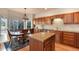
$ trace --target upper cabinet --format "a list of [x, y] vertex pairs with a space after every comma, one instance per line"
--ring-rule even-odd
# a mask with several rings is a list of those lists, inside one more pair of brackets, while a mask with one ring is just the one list
[[45, 24], [46, 24], [50, 25], [51, 23], [51, 17], [49, 16], [47, 17], [45, 17]]
[[75, 24], [79, 24], [79, 12], [75, 12], [74, 15], [74, 22]]
[[73, 24], [74, 22], [74, 14], [72, 13], [66, 13], [68, 14], [64, 14], [64, 18], [63, 19], [65, 24]]
[[64, 24], [79, 24], [79, 12], [75, 12], [73, 13], [69, 13], [56, 15], [44, 17], [37, 18], [33, 20], [33, 25], [34, 23], [37, 24], [47, 24], [48, 25], [53, 24], [53, 20], [56, 18], [61, 18], [63, 20]]
[[70, 24], [74, 23], [74, 13], [69, 13], [65, 14], [61, 14], [52, 16], [52, 23], [54, 19], [57, 18], [61, 18], [63, 20], [64, 24]]
[[65, 14], [61, 14], [57, 15], [51, 16], [51, 24], [53, 24], [53, 20], [56, 18], [61, 18], [63, 21], [64, 15]]
[[39, 18], [33, 19], [33, 24], [47, 24], [47, 25], [51, 24], [51, 17], [41, 17]]

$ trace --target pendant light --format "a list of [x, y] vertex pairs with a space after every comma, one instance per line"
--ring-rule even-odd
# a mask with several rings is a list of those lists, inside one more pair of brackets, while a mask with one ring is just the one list
[[25, 10], [24, 13], [25, 11], [23, 18], [23, 20], [29, 20], [29, 19], [26, 14], [26, 8], [23, 9]]

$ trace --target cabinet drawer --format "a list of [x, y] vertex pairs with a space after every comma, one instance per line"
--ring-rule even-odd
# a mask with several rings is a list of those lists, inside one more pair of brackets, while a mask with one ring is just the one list
[[76, 36], [76, 47], [79, 48], [79, 33], [77, 33]]
[[67, 39], [70, 40], [71, 39], [72, 40], [76, 37], [68, 37], [64, 36], [63, 39]]
[[64, 40], [63, 43], [73, 46], [75, 45], [75, 42], [71, 40]]
[[68, 32], [62, 34], [69, 36], [74, 36], [76, 34], [72, 33], [66, 33]]
[[73, 35], [63, 34], [63, 36], [74, 37], [76, 35]]
[[63, 43], [66, 44], [70, 45], [75, 46], [75, 33], [69, 32], [63, 32]]
[[69, 40], [74, 41], [74, 39], [71, 39], [63, 38], [63, 40]]

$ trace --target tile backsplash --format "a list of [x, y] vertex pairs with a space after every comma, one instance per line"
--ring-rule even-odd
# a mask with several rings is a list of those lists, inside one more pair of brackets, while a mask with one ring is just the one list
[[[75, 32], [79, 32], [79, 24], [64, 24], [64, 25], [59, 27], [58, 30], [65, 31], [70, 31]], [[42, 28], [42, 25], [35, 25], [39, 28], [37, 29], [47, 29], [52, 30], [56, 30], [56, 27], [53, 25], [44, 25]]]

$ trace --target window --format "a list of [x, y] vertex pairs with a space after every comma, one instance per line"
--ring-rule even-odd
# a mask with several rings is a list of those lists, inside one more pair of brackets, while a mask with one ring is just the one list
[[10, 31], [14, 31], [23, 29], [23, 21], [22, 21], [18, 19], [17, 20], [13, 19], [15, 20], [8, 20], [9, 24], [8, 22], [9, 28]]
[[27, 29], [31, 29], [31, 21], [27, 21]]
[[7, 18], [1, 17], [0, 18], [0, 31], [4, 31], [7, 30]]

